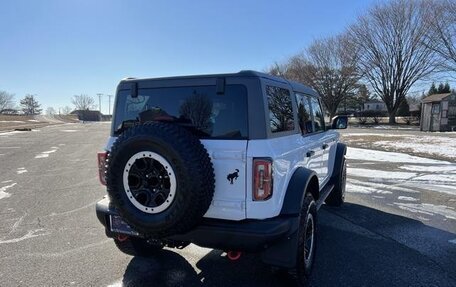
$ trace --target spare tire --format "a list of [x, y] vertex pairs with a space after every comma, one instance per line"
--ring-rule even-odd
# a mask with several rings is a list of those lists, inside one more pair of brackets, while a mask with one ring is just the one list
[[198, 224], [208, 209], [212, 200], [215, 187], [214, 171], [209, 155], [199, 139], [184, 128], [174, 124], [159, 122], [148, 122], [133, 127], [125, 131], [113, 144], [108, 160], [107, 175], [107, 190], [113, 205], [118, 211], [121, 217], [134, 229], [146, 237], [159, 238], [186, 232]]

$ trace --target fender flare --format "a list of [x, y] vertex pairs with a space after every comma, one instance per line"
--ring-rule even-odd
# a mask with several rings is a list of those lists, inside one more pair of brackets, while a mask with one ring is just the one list
[[293, 174], [288, 184], [285, 196], [280, 215], [298, 215], [300, 212], [306, 191], [309, 190], [313, 196], [316, 202], [319, 197], [319, 185], [317, 176], [315, 172], [307, 168], [299, 167]]

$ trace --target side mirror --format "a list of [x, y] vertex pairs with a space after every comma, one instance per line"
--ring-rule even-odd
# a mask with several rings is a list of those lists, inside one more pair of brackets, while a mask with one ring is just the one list
[[340, 115], [332, 118], [331, 130], [332, 129], [346, 129], [348, 126], [348, 116], [344, 115]]

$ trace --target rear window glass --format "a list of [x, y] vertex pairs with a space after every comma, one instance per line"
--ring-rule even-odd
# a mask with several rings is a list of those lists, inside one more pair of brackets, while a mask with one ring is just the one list
[[268, 102], [269, 114], [270, 128], [272, 133], [294, 130], [294, 120], [293, 113], [292, 102], [289, 90], [283, 88], [266, 85], [266, 91]]
[[248, 137], [247, 100], [247, 91], [245, 87], [241, 85], [226, 85], [224, 95], [216, 94], [216, 86], [202, 86], [138, 89], [138, 97], [132, 98], [129, 90], [120, 90], [117, 96], [116, 108], [114, 116], [114, 133], [119, 129], [123, 121], [137, 120], [140, 112], [152, 109], [159, 109], [169, 115], [176, 118], [190, 123], [203, 134], [202, 138], [214, 138], [243, 139]]

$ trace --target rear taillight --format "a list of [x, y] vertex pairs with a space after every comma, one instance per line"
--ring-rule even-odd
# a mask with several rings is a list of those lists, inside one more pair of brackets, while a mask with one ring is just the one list
[[260, 201], [269, 199], [272, 195], [272, 190], [273, 184], [272, 179], [272, 159], [267, 159], [262, 158], [258, 159], [253, 159], [253, 200]]
[[106, 152], [98, 152], [98, 165], [99, 179], [101, 183], [101, 184], [106, 185], [106, 179], [107, 161], [108, 153]]

